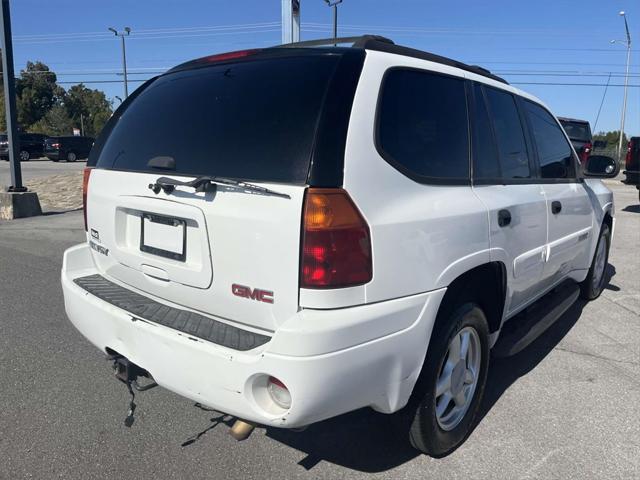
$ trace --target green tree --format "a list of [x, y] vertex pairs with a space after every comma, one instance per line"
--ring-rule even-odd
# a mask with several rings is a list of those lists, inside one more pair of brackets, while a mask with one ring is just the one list
[[34, 62], [28, 61], [25, 69], [20, 72], [20, 76], [15, 83], [18, 124], [25, 130], [43, 118], [54, 105], [59, 102], [64, 94], [64, 89], [57, 84], [57, 78], [54, 72], [51, 71], [48, 66], [39, 61]]
[[29, 127], [29, 130], [33, 132], [42, 133], [49, 136], [62, 135], [73, 135], [74, 122], [69, 118], [66, 108], [60, 104], [56, 104], [48, 110], [45, 116]]
[[79, 128], [83, 125], [85, 135], [94, 137], [98, 135], [112, 114], [112, 105], [103, 92], [95, 89], [90, 89], [82, 84], [78, 84], [71, 87], [65, 94], [63, 101], [69, 117], [73, 122], [75, 126]]
[[[609, 132], [600, 131], [593, 136], [594, 141], [607, 141], [607, 148], [613, 148], [617, 147], [619, 141], [620, 135], [620, 131], [607, 131]], [[625, 132], [623, 136], [623, 148], [627, 145], [628, 138]]]

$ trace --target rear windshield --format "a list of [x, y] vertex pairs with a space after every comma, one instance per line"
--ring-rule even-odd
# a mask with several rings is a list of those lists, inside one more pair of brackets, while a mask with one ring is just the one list
[[560, 122], [564, 128], [566, 132], [568, 137], [573, 140], [578, 140], [591, 141], [591, 133], [589, 124], [580, 122], [565, 121], [561, 120]]
[[154, 157], [172, 157], [175, 161], [175, 173], [183, 175], [209, 175], [239, 179], [304, 184], [307, 179], [315, 133], [325, 93], [339, 59], [339, 55], [313, 55], [251, 61], [218, 65], [167, 74], [158, 78], [141, 92], [117, 120], [97, 159], [97, 167], [140, 172], [162, 172], [147, 165]]

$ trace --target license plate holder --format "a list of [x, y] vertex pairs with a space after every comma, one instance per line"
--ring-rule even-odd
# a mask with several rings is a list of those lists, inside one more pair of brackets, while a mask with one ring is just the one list
[[162, 215], [150, 213], [142, 213], [141, 220], [140, 250], [150, 254], [182, 262], [186, 261], [186, 221], [183, 219]]

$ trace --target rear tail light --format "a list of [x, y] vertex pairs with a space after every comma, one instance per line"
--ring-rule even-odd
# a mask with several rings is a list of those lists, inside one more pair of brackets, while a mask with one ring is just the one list
[[82, 195], [83, 204], [84, 226], [86, 231], [88, 230], [87, 223], [87, 199], [89, 182], [90, 176], [92, 169], [91, 167], [86, 167], [83, 171]]
[[60, 144], [58, 143], [53, 143], [52, 142], [51, 147], [56, 148], [56, 149], [60, 147]]
[[592, 144], [593, 143], [589, 142], [581, 149], [580, 155], [580, 159], [582, 164], [585, 164], [589, 156], [592, 151]]
[[630, 169], [631, 168], [632, 160], [633, 140], [629, 140], [628, 145], [628, 147], [625, 159], [625, 165], [626, 169]]
[[267, 390], [270, 396], [274, 403], [280, 407], [284, 409], [289, 409], [291, 406], [291, 395], [284, 383], [278, 379], [270, 376], [268, 380]]
[[360, 285], [369, 282], [372, 277], [372, 265], [370, 232], [366, 222], [347, 193], [342, 189], [309, 188], [306, 193], [303, 220], [302, 255], [301, 266], [301, 288], [339, 288]]

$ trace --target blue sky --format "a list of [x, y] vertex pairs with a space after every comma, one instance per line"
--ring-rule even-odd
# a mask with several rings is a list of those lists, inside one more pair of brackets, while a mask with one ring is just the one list
[[[427, 50], [488, 68], [511, 82], [538, 83], [516, 85], [544, 100], [557, 115], [587, 119], [594, 125], [610, 73], [612, 74], [596, 130], [618, 130], [623, 90], [620, 86], [623, 82], [625, 51], [623, 45], [610, 45], [610, 39], [624, 39], [624, 23], [618, 12], [626, 10], [635, 47], [632, 53], [631, 72], [626, 132], [640, 136], [640, 2], [636, 0], [537, 0], [533, 1], [427, 0], [344, 0], [339, 9], [339, 35], [370, 33], [384, 35], [401, 44]], [[16, 70], [23, 68], [27, 60], [41, 60], [60, 73], [58, 81], [77, 83], [104, 90], [111, 99], [122, 95], [120, 45], [106, 28], [130, 26], [133, 32], [126, 43], [130, 80], [141, 80], [186, 60], [211, 53], [280, 44], [280, 0], [46, 0], [13, 0], [11, 4]], [[302, 0], [302, 39], [330, 37], [331, 11], [322, 0]], [[595, 86], [544, 85], [540, 83], [589, 83]], [[140, 84], [131, 82], [130, 90]]]

